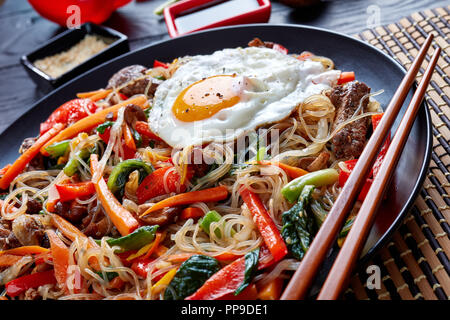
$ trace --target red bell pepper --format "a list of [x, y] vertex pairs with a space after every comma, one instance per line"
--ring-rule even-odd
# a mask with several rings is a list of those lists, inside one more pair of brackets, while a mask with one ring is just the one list
[[63, 185], [57, 184], [55, 185], [60, 197], [60, 201], [62, 202], [84, 197], [89, 196], [95, 193], [95, 188], [94, 184], [90, 181], [77, 183], [61, 184]]
[[[132, 149], [127, 146], [123, 138], [121, 138], [122, 150], [123, 148], [124, 154], [124, 160], [131, 159], [135, 157], [135, 150]], [[103, 133], [97, 132], [97, 133], [102, 140], [107, 143], [108, 143], [110, 137], [111, 127], [109, 127], [105, 129]]]
[[[245, 255], [220, 270], [210, 278], [194, 293], [185, 299], [188, 300], [218, 300], [231, 298], [236, 290], [242, 283], [244, 279], [245, 267]], [[266, 259], [270, 252], [264, 245], [261, 247], [258, 268], [260, 270], [269, 266], [276, 261], [273, 259]], [[243, 294], [247, 291], [245, 289], [239, 296]], [[267, 262], [260, 262], [263, 260]]]
[[154, 60], [153, 68], [160, 67], [167, 68], [170, 67], [166, 64], [160, 61], [156, 60]]
[[[365, 198], [372, 184], [373, 180], [376, 176], [383, 161], [390, 143], [390, 135], [388, 135], [377, 157], [366, 181], [362, 188], [358, 198], [359, 201], [363, 201]], [[341, 170], [339, 176], [339, 184], [342, 188], [348, 179], [357, 162], [357, 159], [353, 159], [344, 162], [349, 172]], [[379, 123], [383, 114], [384, 113], [380, 113], [372, 116], [372, 122], [373, 130], [375, 130]]]
[[[136, 192], [136, 195], [140, 204], [154, 197], [177, 191], [177, 186], [180, 180], [180, 177], [177, 171], [172, 169], [174, 167], [164, 167], [156, 170], [146, 177], [139, 186]], [[189, 169], [186, 177], [187, 181], [191, 179], [193, 175], [193, 171]], [[166, 181], [166, 185], [168, 190], [166, 191], [164, 187], [164, 179], [166, 172], [171, 169], [173, 170], [167, 174]], [[184, 192], [186, 189], [186, 185], [180, 185], [180, 192]]]
[[[375, 161], [373, 167], [373, 176], [375, 177], [377, 174], [379, 170], [384, 159], [390, 144], [391, 137], [389, 132], [383, 145], [380, 150], [376, 160]], [[373, 115], [372, 118], [372, 122], [373, 130], [377, 129], [376, 128], [379, 124], [383, 115], [383, 113], [378, 113], [380, 114]]]
[[23, 293], [27, 290], [31, 288], [36, 288], [44, 285], [51, 284], [56, 284], [57, 282], [54, 274], [54, 270], [50, 270], [48, 271], [40, 272], [20, 277], [9, 282], [5, 286], [7, 294], [11, 297], [15, 297]]
[[245, 267], [245, 257], [242, 257], [230, 264], [221, 269], [210, 278], [194, 293], [186, 298], [186, 300], [215, 300], [219, 299], [228, 294], [235, 292], [238, 287], [240, 286], [244, 279]]
[[[135, 259], [131, 265], [131, 269], [139, 276], [143, 278], [146, 278], [151, 267], [150, 264], [155, 260], [151, 258], [137, 258], [139, 259]], [[161, 279], [165, 274], [166, 273], [163, 273], [151, 279], [153, 283], [155, 283]], [[158, 271], [158, 269], [154, 267], [152, 273], [154, 273]]]
[[243, 186], [242, 186], [239, 191], [242, 198], [252, 214], [254, 221], [256, 225], [275, 261], [281, 260], [287, 253], [287, 248], [283, 239], [282, 238], [280, 233], [261, 200], [258, 195], [249, 190]]
[[158, 141], [162, 141], [162, 139], [155, 134], [150, 130], [147, 122], [143, 121], [137, 121], [135, 124], [135, 130], [140, 134], [145, 137], [149, 138], [149, 139]]
[[40, 135], [42, 135], [53, 127], [58, 123], [68, 126], [87, 116], [91, 113], [95, 113], [98, 108], [96, 104], [89, 99], [74, 99], [65, 103], [56, 109], [45, 122], [41, 123], [40, 128]]
[[282, 53], [284, 54], [288, 54], [288, 49], [281, 45], [280, 44], [274, 43], [272, 49]]
[[337, 84], [339, 85], [355, 80], [355, 74], [352, 70], [351, 72], [341, 72], [340, 77], [338, 79]]

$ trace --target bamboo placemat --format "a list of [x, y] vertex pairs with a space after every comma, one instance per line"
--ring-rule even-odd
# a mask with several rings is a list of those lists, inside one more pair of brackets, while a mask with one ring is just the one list
[[[420, 47], [428, 34], [432, 32], [435, 36], [433, 47], [441, 46], [442, 53], [425, 99], [428, 103], [433, 123], [433, 152], [429, 170], [421, 192], [413, 208], [391, 240], [367, 265], [376, 265], [380, 267], [381, 275], [380, 289], [368, 289], [367, 282], [368, 275], [363, 270], [353, 276], [343, 298], [348, 299], [373, 299], [378, 300], [401, 299], [433, 299], [448, 300], [450, 296], [450, 265], [449, 261], [450, 251], [450, 195], [450, 148], [449, 144], [450, 132], [450, 56], [450, 6], [416, 13], [393, 24], [365, 31], [355, 36], [381, 49], [397, 60], [404, 68], [409, 68]], [[434, 49], [430, 49], [427, 61], [428, 62]]]

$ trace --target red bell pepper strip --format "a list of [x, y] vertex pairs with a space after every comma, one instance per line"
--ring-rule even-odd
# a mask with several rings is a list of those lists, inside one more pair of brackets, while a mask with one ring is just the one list
[[[139, 203], [141, 204], [150, 199], [158, 196], [177, 191], [177, 186], [180, 180], [180, 177], [177, 171], [172, 169], [174, 167], [164, 167], [158, 169], [154, 171], [144, 179], [137, 189], [136, 194]], [[193, 175], [193, 170], [188, 170], [187, 176], [187, 180], [191, 179]], [[184, 192], [186, 189], [186, 185], [180, 185], [180, 192]], [[166, 175], [166, 185], [168, 190], [165, 190], [164, 185], [164, 178]], [[166, 174], [167, 170], [172, 170], [172, 171]]]
[[341, 72], [340, 77], [338, 79], [337, 84], [339, 85], [355, 80], [355, 74], [352, 70], [351, 72]]
[[143, 121], [136, 121], [135, 126], [136, 131], [143, 136], [149, 138], [149, 139], [158, 141], [162, 141], [162, 139], [155, 134], [150, 130], [147, 122]]
[[240, 286], [244, 279], [245, 265], [245, 257], [241, 257], [232, 263], [226, 266], [220, 270], [211, 277], [194, 293], [186, 298], [186, 300], [215, 300], [219, 299], [228, 294], [235, 292], [238, 287]]
[[27, 290], [31, 288], [36, 288], [44, 285], [51, 284], [56, 284], [57, 282], [54, 274], [54, 270], [50, 270], [48, 271], [40, 272], [20, 277], [9, 282], [5, 284], [6, 292], [10, 297], [15, 297], [23, 293]]
[[154, 60], [153, 68], [159, 67], [168, 68], [169, 66], [167, 64], [157, 60]]
[[[390, 136], [389, 134], [380, 150], [369, 175], [358, 197], [358, 201], [363, 201], [365, 198], [372, 184], [373, 180], [372, 178], [376, 177], [377, 174], [385, 157], [388, 148], [390, 143]], [[348, 179], [357, 162], [357, 159], [353, 159], [344, 162], [349, 172], [341, 170], [339, 174], [339, 184], [342, 188]], [[373, 130], [375, 130], [381, 119], [383, 113], [372, 115], [372, 122]]]
[[70, 126], [70, 125], [87, 116], [91, 113], [95, 113], [98, 107], [91, 99], [74, 99], [65, 103], [56, 109], [49, 117], [45, 122], [41, 123], [40, 128], [40, 133], [41, 135], [51, 129], [55, 124], [60, 123], [66, 126]]
[[[135, 157], [136, 150], [129, 147], [128, 146], [125, 142], [123, 138], [121, 138], [122, 150], [123, 148], [124, 156], [124, 160], [131, 159]], [[111, 127], [109, 127], [105, 129], [103, 133], [97, 132], [97, 133], [102, 140], [107, 143], [108, 143], [110, 137]]]
[[[389, 132], [383, 145], [380, 149], [379, 153], [374, 163], [373, 168], [373, 176], [375, 177], [377, 174], [379, 170], [384, 159], [390, 144], [391, 137]], [[378, 113], [380, 114], [373, 115], [372, 118], [372, 122], [373, 130], [375, 130], [381, 120], [383, 113]]]
[[280, 44], [274, 43], [272, 49], [282, 53], [284, 54], [288, 54], [288, 49], [281, 45]]
[[61, 184], [63, 185], [57, 184], [55, 186], [60, 196], [59, 200], [62, 202], [73, 200], [84, 197], [89, 196], [95, 193], [95, 188], [94, 184], [90, 181], [78, 183]]
[[252, 214], [254, 222], [258, 228], [261, 235], [270, 252], [276, 261], [281, 260], [288, 252], [284, 241], [280, 233], [261, 200], [258, 195], [249, 190], [243, 186], [242, 186], [239, 191], [242, 198]]
[[[140, 258], [134, 260], [131, 266], [131, 269], [139, 276], [143, 278], [146, 278], [151, 268], [153, 269], [152, 274], [158, 271], [158, 269], [154, 267], [151, 266], [151, 263], [154, 262], [154, 259], [148, 258], [142, 259], [144, 258]], [[155, 277], [153, 277], [152, 282], [155, 283], [161, 279], [166, 273], [163, 273]]]
[[[194, 293], [185, 299], [188, 300], [214, 300], [227, 299], [231, 297], [239, 286], [241, 285], [244, 279], [245, 267], [245, 255], [220, 270], [210, 278]], [[267, 255], [270, 255], [269, 250], [263, 245], [260, 251], [258, 270], [260, 270], [267, 267], [274, 262], [274, 259], [267, 260]], [[260, 262], [263, 260], [268, 261], [264, 263]], [[241, 294], [242, 294], [246, 291], [244, 290]]]

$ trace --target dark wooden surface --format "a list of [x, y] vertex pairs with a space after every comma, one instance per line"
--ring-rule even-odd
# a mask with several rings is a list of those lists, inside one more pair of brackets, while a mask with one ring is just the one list
[[[59, 26], [40, 17], [25, 0], [6, 0], [0, 7], [0, 133], [16, 119], [25, 112], [39, 99], [44, 96], [35, 86], [19, 63], [20, 56], [28, 53], [63, 30]], [[321, 27], [349, 34], [353, 34], [361, 32], [373, 23], [388, 24], [417, 11], [448, 5], [449, 0], [325, 0], [318, 5], [310, 8], [293, 9], [272, 0], [272, 11], [269, 23], [286, 23], [303, 24]], [[104, 24], [125, 34], [129, 37], [131, 50], [138, 48], [156, 41], [169, 38], [163, 18], [153, 15], [153, 9], [166, 0], [147, 0], [149, 1], [134, 2], [116, 11]], [[370, 19], [374, 13], [379, 12], [379, 20]]]

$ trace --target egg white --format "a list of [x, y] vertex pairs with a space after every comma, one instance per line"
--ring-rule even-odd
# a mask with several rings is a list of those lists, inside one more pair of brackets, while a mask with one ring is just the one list
[[[245, 48], [226, 49], [217, 51], [210, 55], [201, 55], [183, 58], [188, 62], [181, 65], [170, 79], [163, 82], [156, 90], [152, 108], [149, 115], [149, 125], [152, 131], [159, 136], [172, 147], [181, 148], [193, 145], [200, 145], [211, 142], [220, 142], [236, 140], [240, 135], [263, 125], [276, 122], [288, 117], [297, 106], [308, 97], [314, 94], [318, 94], [335, 84], [341, 71], [335, 70], [326, 71], [321, 63], [309, 60], [301, 61], [293, 57], [268, 48], [249, 47]], [[235, 91], [239, 92], [240, 100], [237, 104], [229, 108], [223, 109], [207, 119], [191, 122], [179, 121], [172, 112], [172, 107], [177, 97], [181, 91], [193, 83], [212, 76], [236, 74]]]

